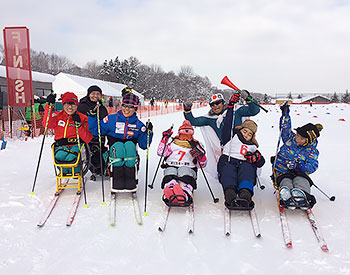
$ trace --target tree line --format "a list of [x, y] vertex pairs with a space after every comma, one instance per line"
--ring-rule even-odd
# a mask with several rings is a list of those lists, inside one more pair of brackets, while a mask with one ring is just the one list
[[[55, 54], [48, 54], [42, 51], [38, 52], [31, 48], [31, 60], [32, 70], [34, 71], [56, 75], [61, 72], [86, 77], [124, 84], [129, 86], [144, 95], [146, 99], [155, 98], [155, 99], [174, 100], [178, 99], [185, 100], [198, 100], [202, 99], [207, 100], [213, 93], [222, 92], [227, 101], [232, 94], [232, 90], [228, 89], [219, 89], [212, 85], [208, 77], [203, 77], [196, 74], [191, 66], [182, 66], [178, 72], [169, 71], [165, 72], [160, 65], [149, 65], [143, 64], [135, 57], [130, 57], [121, 61], [118, 56], [113, 59], [107, 59], [100, 63], [97, 61], [89, 61], [82, 68], [76, 65], [66, 57]], [[345, 94], [339, 95], [335, 92], [331, 97], [331, 102], [350, 102], [350, 96], [347, 90]], [[260, 102], [271, 102], [272, 97], [266, 94], [256, 93], [252, 93], [252, 96]], [[4, 47], [0, 43], [0, 52], [4, 53]], [[0, 64], [5, 66], [5, 59]], [[290, 92], [288, 98], [292, 97]]]

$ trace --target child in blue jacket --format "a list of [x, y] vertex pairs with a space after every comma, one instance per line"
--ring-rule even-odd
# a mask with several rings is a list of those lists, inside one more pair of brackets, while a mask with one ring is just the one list
[[305, 210], [313, 206], [316, 202], [315, 197], [310, 194], [312, 181], [308, 175], [315, 172], [318, 167], [318, 159], [319, 151], [317, 150], [318, 138], [323, 127], [321, 124], [316, 124], [308, 123], [301, 127], [296, 128], [296, 133], [293, 133], [291, 129], [291, 118], [289, 114], [289, 104], [284, 104], [281, 106], [282, 114], [280, 121], [281, 136], [283, 144], [278, 153], [274, 164], [276, 184], [279, 188], [280, 200], [280, 204], [284, 207], [291, 209], [299, 208]]
[[[137, 176], [138, 156], [136, 146], [137, 145], [142, 149], [147, 149], [147, 145], [151, 145], [153, 134], [152, 132], [153, 126], [151, 122], [146, 126], [137, 117], [136, 112], [139, 102], [139, 98], [134, 94], [128, 93], [123, 96], [121, 110], [114, 114], [108, 115], [100, 121], [100, 135], [104, 134], [107, 136], [109, 148], [109, 164], [112, 168], [113, 178], [111, 190], [113, 192], [118, 192], [125, 191], [129, 192], [136, 191], [137, 187]], [[98, 136], [98, 125], [96, 116], [89, 116], [89, 128], [92, 134]]]

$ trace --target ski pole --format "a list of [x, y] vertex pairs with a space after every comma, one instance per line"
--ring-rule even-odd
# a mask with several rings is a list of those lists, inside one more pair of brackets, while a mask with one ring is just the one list
[[[216, 198], [214, 195], [210, 186], [207, 178], [205, 174], [199, 159], [198, 156], [196, 158], [198, 162], [200, 168], [202, 172], [203, 176], [205, 180], [209, 190], [214, 202], [215, 203], [219, 202], [219, 198]], [[195, 145], [193, 142], [193, 141], [190, 141], [190, 144], [193, 149]]]
[[102, 182], [102, 196], [103, 200], [102, 205], [105, 205], [104, 185], [104, 175], [103, 171], [102, 150], [101, 131], [100, 127], [99, 112], [99, 101], [97, 101], [97, 118], [98, 128], [99, 144], [100, 150], [99, 154], [100, 160], [100, 170]]
[[314, 186], [326, 197], [331, 201], [335, 201], [335, 196], [332, 196], [330, 197], [322, 190], [315, 184], [313, 183]]
[[259, 176], [255, 177], [257, 178], [258, 185], [261, 190], [264, 190], [265, 189], [265, 185], [262, 184], [260, 180]]
[[87, 199], [85, 185], [84, 177], [83, 172], [83, 167], [82, 156], [81, 152], [80, 139], [78, 131], [78, 126], [76, 122], [75, 123], [76, 131], [78, 147], [79, 148], [80, 158], [81, 172], [82, 182], [84, 198], [85, 206], [83, 207], [87, 208], [88, 207], [87, 203]]
[[145, 191], [144, 208], [144, 216], [147, 216], [146, 207], [147, 209], [147, 196], [148, 174], [149, 156], [149, 142], [150, 130], [149, 132], [148, 128], [150, 121], [150, 120], [149, 118], [146, 124], [147, 134], [147, 148], [146, 165], [146, 170], [145, 187]]
[[51, 111], [52, 105], [50, 102], [48, 114], [46, 120], [45, 128], [44, 130], [42, 142], [40, 151], [39, 156], [38, 162], [37, 164], [36, 171], [33, 184], [32, 189], [31, 195], [34, 195], [34, 191], [37, 177], [40, 164], [43, 148], [46, 135], [48, 124], [49, 119]]
[[[165, 143], [160, 159], [154, 175], [152, 181], [153, 182], [149, 185], [147, 186], [152, 189], [153, 189], [153, 185], [156, 177], [157, 175], [158, 170], [160, 166], [162, 160], [166, 147], [167, 142], [170, 137], [171, 136], [168, 136], [165, 142]], [[172, 130], [174, 125], [172, 124], [170, 128]]]

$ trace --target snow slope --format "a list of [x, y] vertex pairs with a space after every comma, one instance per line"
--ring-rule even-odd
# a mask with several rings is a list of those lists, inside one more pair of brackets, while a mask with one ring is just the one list
[[[292, 121], [295, 128], [309, 122], [321, 122], [324, 128], [319, 139], [320, 161], [319, 170], [311, 176], [317, 185], [330, 195], [336, 195], [336, 202], [331, 202], [313, 187], [312, 191], [319, 201], [313, 210], [330, 250], [327, 254], [320, 250], [304, 212], [287, 210], [288, 219], [294, 247], [290, 249], [284, 247], [275, 195], [269, 178], [271, 169], [268, 163], [263, 167], [261, 182], [267, 187], [263, 190], [256, 189], [255, 200], [262, 238], [254, 238], [248, 213], [238, 212], [232, 213], [232, 237], [224, 237], [223, 218], [223, 194], [219, 183], [208, 176], [214, 194], [220, 198], [220, 203], [214, 204], [203, 177], [199, 171], [199, 186], [195, 194], [195, 233], [189, 236], [186, 230], [186, 218], [184, 209], [176, 209], [171, 212], [166, 232], [161, 233], [156, 230], [163, 207], [159, 182], [163, 171], [159, 171], [154, 190], [148, 190], [147, 215], [142, 226], [136, 224], [130, 199], [126, 193], [118, 202], [117, 223], [115, 227], [110, 227], [108, 222], [109, 182], [105, 181], [106, 206], [102, 206], [101, 181], [87, 183], [88, 208], [81, 202], [75, 221], [71, 227], [66, 227], [65, 223], [73, 197], [73, 190], [66, 190], [44, 228], [37, 228], [37, 223], [55, 191], [55, 182], [50, 145], [53, 141], [52, 136], [46, 139], [34, 197], [30, 194], [42, 138], [27, 141], [9, 140], [6, 150], [0, 151], [0, 274], [268, 274], [272, 273], [293, 274], [350, 274], [350, 239], [349, 192], [348, 171], [350, 154], [349, 133], [350, 105], [319, 105], [313, 106], [291, 106]], [[262, 152], [266, 159], [275, 154], [278, 136], [278, 122], [280, 114], [277, 106], [268, 106], [269, 114], [262, 112], [254, 118], [259, 126], [257, 138]], [[159, 160], [155, 153], [162, 131], [175, 124], [174, 130], [182, 124], [183, 116], [181, 112], [151, 118], [155, 131], [154, 141], [150, 147], [149, 162], [149, 182], [151, 181]], [[139, 195], [142, 212], [144, 205], [144, 188], [146, 153], [140, 151], [141, 159]], [[196, 116], [208, 112], [207, 107], [194, 110]], [[195, 133], [196, 139], [203, 140], [198, 128]], [[340, 117], [347, 121], [339, 121]]]

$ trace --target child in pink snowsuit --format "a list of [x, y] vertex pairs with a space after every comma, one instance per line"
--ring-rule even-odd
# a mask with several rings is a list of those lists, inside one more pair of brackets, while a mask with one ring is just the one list
[[197, 182], [196, 184], [198, 166], [203, 168], [207, 165], [207, 160], [204, 149], [197, 140], [193, 139], [194, 130], [189, 121], [185, 120], [178, 130], [178, 135], [167, 144], [166, 143], [168, 139], [173, 133], [171, 129], [163, 132], [163, 138], [159, 144], [157, 152], [158, 156], [165, 157], [161, 168], [165, 168], [164, 173], [164, 177], [161, 186], [164, 190], [164, 201], [174, 203], [183, 203], [192, 202], [193, 194], [192, 196], [193, 190], [197, 188]]

